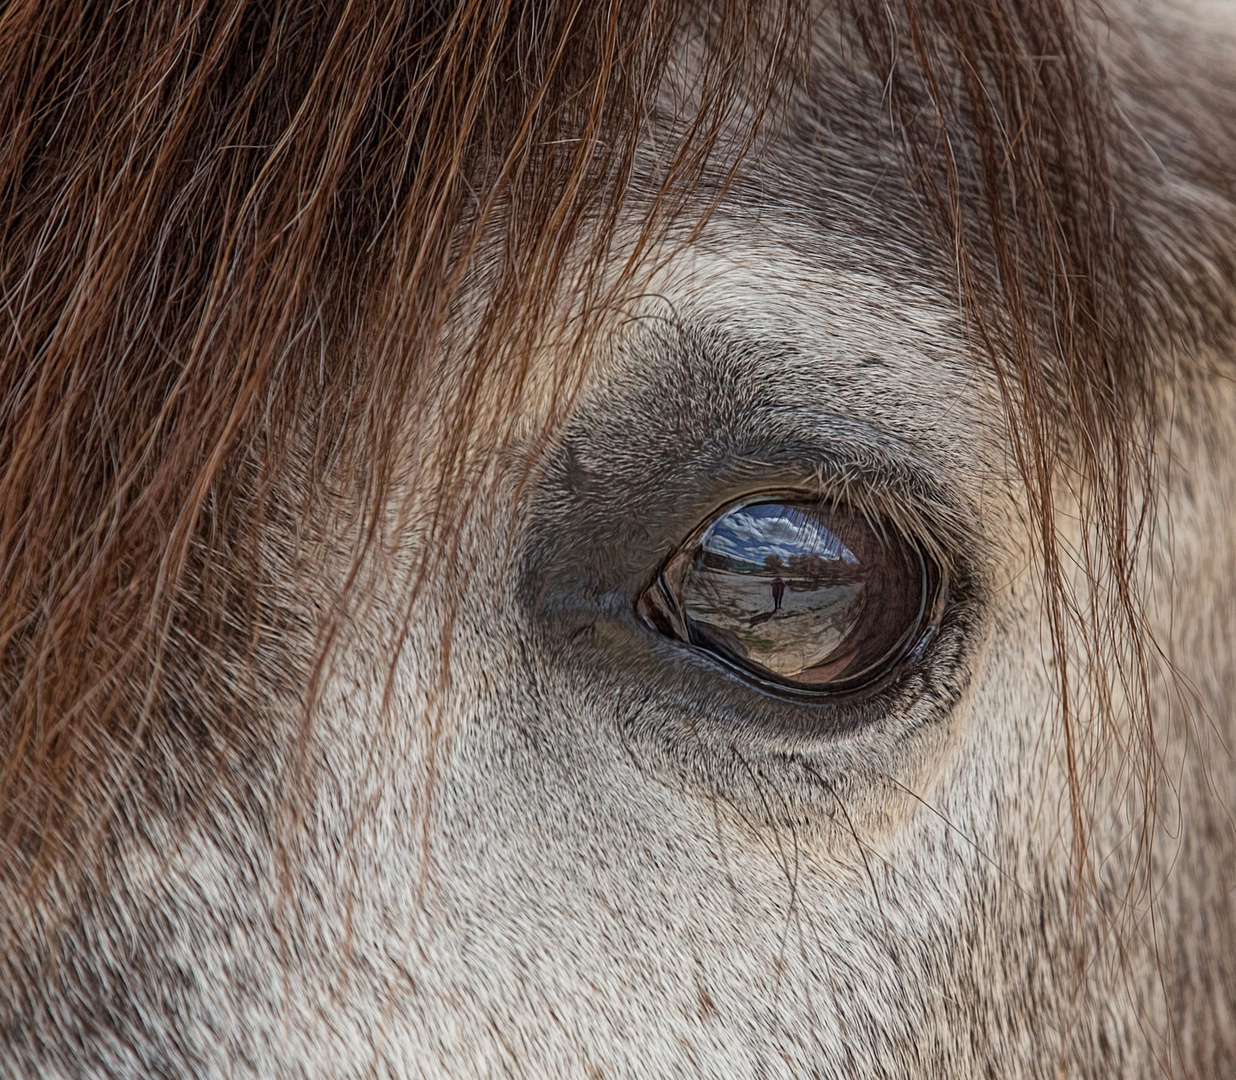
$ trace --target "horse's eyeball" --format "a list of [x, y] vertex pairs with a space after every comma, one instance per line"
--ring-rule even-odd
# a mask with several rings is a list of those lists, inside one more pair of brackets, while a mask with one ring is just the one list
[[878, 532], [859, 516], [840, 508], [787, 499], [753, 501], [730, 507], [710, 519], [669, 561], [638, 603], [639, 615], [654, 629], [706, 651], [759, 683], [810, 693], [849, 691], [872, 684], [923, 643], [930, 632], [943, 586], [943, 576], [930, 565], [919, 547], [891, 528]]

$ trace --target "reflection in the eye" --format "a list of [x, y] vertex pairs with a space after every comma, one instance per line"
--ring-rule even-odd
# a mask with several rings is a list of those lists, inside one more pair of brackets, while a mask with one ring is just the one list
[[822, 681], [836, 676], [850, 656], [835, 655], [855, 625], [862, 608], [861, 593], [868, 571], [837, 536], [799, 509], [777, 504], [757, 504], [736, 510], [717, 519], [701, 538], [680, 593], [689, 630], [704, 643], [722, 646], [736, 658], [751, 661], [779, 675], [806, 681]]
[[901, 539], [881, 540], [861, 518], [811, 505], [766, 501], [735, 507], [717, 517], [689, 544], [670, 560], [656, 586], [641, 600], [641, 612], [649, 623], [758, 674], [810, 689], [853, 680], [900, 657], [921, 624], [927, 598], [926, 568], [916, 547]]

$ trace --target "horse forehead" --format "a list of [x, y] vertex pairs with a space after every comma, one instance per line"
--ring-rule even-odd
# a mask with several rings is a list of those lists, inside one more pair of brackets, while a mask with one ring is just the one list
[[939, 278], [881, 248], [869, 238], [805, 218], [774, 227], [747, 220], [737, 210], [712, 223], [699, 241], [677, 253], [653, 283], [658, 291], [696, 310], [704, 304], [711, 310], [743, 315], [762, 329], [783, 328], [805, 339], [849, 341], [852, 347], [870, 348], [928, 340], [957, 352], [960, 327], [948, 296], [940, 289]]
[[697, 241], [673, 253], [619, 321], [618, 348], [597, 351], [588, 379], [588, 396], [604, 398], [608, 409], [626, 412], [633, 427], [665, 420], [655, 401], [640, 410], [646, 387], [674, 385], [675, 408], [685, 415], [713, 416], [720, 401], [738, 415], [771, 410], [788, 423], [807, 429], [818, 416], [846, 417], [913, 446], [913, 452], [969, 474], [978, 454], [987, 458], [1003, 426], [989, 367], [967, 341], [965, 317], [937, 278], [905, 256], [863, 237], [805, 220], [768, 227], [729, 211], [716, 217]]

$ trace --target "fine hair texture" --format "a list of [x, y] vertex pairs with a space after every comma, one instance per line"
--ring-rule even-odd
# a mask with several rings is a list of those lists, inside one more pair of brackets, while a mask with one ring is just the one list
[[[355, 566], [383, 539], [375, 522], [398, 489], [401, 447], [431, 410], [454, 418], [430, 475], [412, 481], [436, 496], [432, 550], [447, 552], [468, 494], [467, 442], [496, 445], [519, 408], [534, 356], [565, 295], [573, 312], [603, 313], [637, 280], [660, 243], [700, 224], [802, 77], [814, 20], [837, 19], [853, 63], [881, 85], [906, 174], [930, 218], [978, 357], [995, 371], [1040, 560], [1068, 761], [1075, 865], [1085, 875], [1088, 774], [1128, 710], [1117, 751], [1148, 788], [1155, 768], [1135, 561], [1154, 476], [1154, 300], [1142, 284], [1159, 273], [1120, 193], [1131, 159], [1087, 18], [1066, 0], [840, 2], [824, 11], [793, 3], [462, 2], [453, 4], [15, 3], [0, 14], [0, 231], [0, 840], [10, 888], [84, 860], [143, 799], [189, 811], [233, 756], [244, 753], [264, 700], [311, 701], [330, 629], [278, 624], [264, 605], [261, 539], [329, 512], [353, 522], [346, 553]], [[631, 199], [637, 157], [684, 36], [698, 42], [687, 106]], [[461, 363], [449, 386], [435, 383], [436, 357], [467, 290], [466, 334], [451, 337]], [[1084, 521], [1082, 550], [1062, 551], [1054, 511], [1065, 491]], [[1078, 727], [1077, 685], [1102, 723]], [[552, 373], [564, 404], [579, 370]], [[447, 557], [421, 573], [450, 573]], [[184, 704], [226, 698], [209, 711]], [[1075, 565], [1091, 594], [1077, 595]]]

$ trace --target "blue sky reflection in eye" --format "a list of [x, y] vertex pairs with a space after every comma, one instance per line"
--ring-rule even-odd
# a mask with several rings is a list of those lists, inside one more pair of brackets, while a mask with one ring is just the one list
[[859, 559], [830, 531], [811, 515], [779, 503], [760, 503], [741, 507], [721, 516], [709, 528], [701, 539], [701, 548], [762, 569], [766, 558], [775, 555], [788, 564], [790, 557], [814, 554], [825, 560], [841, 560], [848, 564], [858, 565]]

